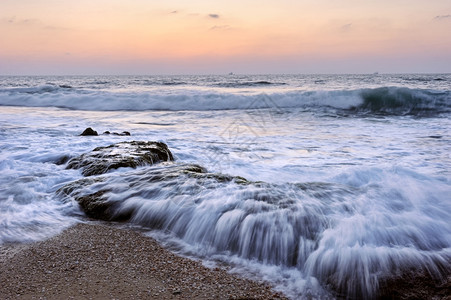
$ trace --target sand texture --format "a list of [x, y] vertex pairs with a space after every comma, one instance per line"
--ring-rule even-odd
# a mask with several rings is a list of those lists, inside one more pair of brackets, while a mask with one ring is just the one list
[[137, 232], [95, 224], [78, 224], [57, 236], [45, 241], [27, 245], [9, 246], [0, 248], [0, 299], [7, 299], [284, 299], [282, 295], [274, 292], [268, 285], [240, 278], [218, 268], [208, 269], [198, 262], [178, 256], [161, 247], [156, 241]]

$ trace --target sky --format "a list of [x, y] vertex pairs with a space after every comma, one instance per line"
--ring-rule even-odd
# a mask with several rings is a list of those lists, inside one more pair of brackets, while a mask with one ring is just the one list
[[110, 75], [195, 74], [225, 74], [230, 72], [246, 74], [373, 73], [451, 73], [451, 0], [217, 0], [120, 0], [0, 0], [0, 75]]

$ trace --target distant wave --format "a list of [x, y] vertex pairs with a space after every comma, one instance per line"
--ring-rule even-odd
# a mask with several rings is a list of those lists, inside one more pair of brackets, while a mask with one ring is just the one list
[[387, 87], [347, 90], [291, 91], [268, 94], [251, 94], [198, 90], [179, 90], [168, 93], [143, 91], [131, 92], [119, 92], [79, 89], [65, 85], [44, 85], [35, 87], [0, 89], [0, 106], [55, 107], [78, 110], [109, 111], [127, 110], [131, 111], [154, 110], [167, 110], [171, 111], [190, 110], [196, 111], [217, 110], [281, 109], [300, 108], [307, 110], [328, 110], [332, 113], [349, 114], [369, 114], [431, 116], [451, 112], [451, 91], [438, 91], [423, 89], [413, 89], [398, 87]]
[[187, 83], [183, 81], [179, 81], [168, 79], [164, 80], [158, 79], [151, 79], [153, 80], [147, 79], [136, 79], [138, 80], [134, 80], [134, 83], [139, 85], [150, 86], [170, 86], [183, 85], [187, 84]]
[[428, 82], [433, 81], [447, 81], [447, 79], [443, 77], [443, 78], [439, 76], [435, 77], [430, 77], [430, 76], [428, 77], [402, 77], [403, 80], [408, 81]]
[[284, 85], [287, 83], [281, 82], [272, 82], [264, 80], [257, 80], [255, 81], [239, 81], [223, 82], [215, 84], [212, 86], [223, 87], [232, 88], [253, 87], [263, 86], [276, 85]]
[[61, 86], [49, 84], [45, 85], [44, 85], [33, 87], [22, 87], [6, 89], [0, 90], [1, 95], [2, 94], [6, 92], [7, 92], [11, 95], [18, 94], [36, 94], [53, 93], [65, 88], [67, 86]]
[[185, 82], [181, 82], [169, 81], [164, 81], [160, 84], [168, 86], [177, 85], [182, 85], [186, 84]]

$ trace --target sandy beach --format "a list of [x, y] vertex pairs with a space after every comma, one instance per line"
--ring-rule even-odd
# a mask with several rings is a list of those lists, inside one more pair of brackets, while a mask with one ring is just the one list
[[24, 245], [7, 246], [0, 248], [0, 294], [2, 299], [284, 299], [283, 295], [274, 292], [268, 285], [240, 278], [218, 268], [210, 269], [195, 261], [178, 256], [161, 247], [156, 241], [131, 230], [119, 229], [104, 225], [77, 224], [59, 235], [45, 241]]

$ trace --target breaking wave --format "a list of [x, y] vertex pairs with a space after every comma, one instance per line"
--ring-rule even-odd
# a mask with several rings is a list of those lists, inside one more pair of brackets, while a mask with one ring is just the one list
[[357, 106], [350, 109], [358, 111], [394, 115], [410, 115], [421, 116], [434, 115], [438, 113], [446, 113], [450, 112], [451, 106], [451, 94], [448, 92], [437, 92], [426, 90], [414, 90], [406, 88], [398, 88], [382, 87], [384, 88], [368, 89], [362, 90], [360, 94], [362, 98], [363, 102]]
[[[422, 89], [415, 89], [396, 87], [387, 87], [345, 90], [292, 91], [268, 93], [248, 93], [182, 89], [168, 92], [136, 91], [117, 92], [74, 88], [68, 85], [44, 85], [35, 87], [0, 89], [0, 106], [55, 107], [77, 110], [108, 111], [117, 111], [121, 110], [134, 111], [157, 110], [179, 111], [183, 110], [194, 111], [220, 110], [275, 109], [285, 109], [300, 108], [306, 110], [329, 109], [333, 112], [352, 114], [375, 114], [398, 115], [429, 116], [451, 112], [451, 92]], [[251, 84], [265, 85], [273, 83], [260, 81]]]

